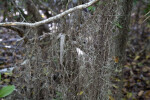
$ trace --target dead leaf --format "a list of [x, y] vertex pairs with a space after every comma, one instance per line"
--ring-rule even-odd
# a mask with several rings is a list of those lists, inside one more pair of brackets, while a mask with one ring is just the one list
[[146, 99], [150, 99], [150, 90], [149, 90], [145, 92], [144, 96]]
[[81, 95], [85, 92], [83, 91], [79, 91], [81, 92], [77, 93], [77, 95]]
[[111, 96], [109, 96], [109, 100], [116, 100]]
[[120, 57], [116, 56], [114, 57], [113, 58], [115, 63], [118, 63], [119, 62], [119, 58]]
[[146, 72], [150, 71], [150, 67], [146, 66], [142, 68], [143, 73], [144, 72]]
[[134, 59], [135, 61], [139, 59], [140, 57], [138, 54]]
[[139, 98], [140, 97], [143, 95], [144, 91], [142, 89], [138, 94]]

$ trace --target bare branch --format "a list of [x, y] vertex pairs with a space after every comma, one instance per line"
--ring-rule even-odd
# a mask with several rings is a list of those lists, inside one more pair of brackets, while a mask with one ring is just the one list
[[21, 28], [12, 26], [1, 26], [9, 29], [10, 29], [18, 33], [19, 36], [22, 37], [24, 36], [24, 32]]
[[28, 40], [28, 38], [23, 35], [25, 34], [23, 30], [24, 29], [18, 28], [20, 27], [10, 26], [2, 26], [2, 27], [10, 29], [18, 33], [19, 36], [23, 38], [25, 44]]
[[22, 26], [33, 27], [37, 27], [44, 24], [48, 23], [55, 20], [59, 19], [64, 16], [77, 10], [78, 10], [89, 7], [90, 6], [99, 0], [94, 0], [92, 1], [91, 1], [82, 5], [77, 6], [73, 8], [70, 8], [70, 9], [63, 12], [57, 15], [44, 20], [38, 22], [32, 23], [17, 22], [10, 22], [0, 23], [0, 26]]

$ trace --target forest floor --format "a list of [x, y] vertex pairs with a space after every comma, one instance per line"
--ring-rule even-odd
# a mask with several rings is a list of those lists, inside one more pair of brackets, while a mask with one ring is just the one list
[[138, 25], [139, 27], [139, 29], [135, 29], [133, 28], [137, 26], [133, 26], [130, 35], [129, 33], [129, 37], [128, 46], [126, 50], [127, 54], [127, 58], [126, 65], [125, 65], [123, 70], [124, 72], [124, 86], [123, 91], [125, 95], [125, 99], [123, 100], [150, 100], [150, 26], [148, 26], [143, 30], [141, 29], [142, 25]]

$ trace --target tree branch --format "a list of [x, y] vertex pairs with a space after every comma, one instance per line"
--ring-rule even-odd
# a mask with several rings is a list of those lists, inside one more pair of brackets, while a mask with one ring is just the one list
[[18, 33], [19, 36], [22, 37], [24, 36], [24, 32], [21, 28], [12, 26], [1, 26], [9, 29], [10, 29]]
[[78, 10], [89, 7], [90, 6], [99, 0], [93, 0], [89, 2], [82, 5], [77, 6], [73, 8], [70, 8], [70, 9], [63, 12], [57, 15], [44, 20], [38, 22], [32, 23], [17, 22], [10, 22], [0, 23], [0, 26], [22, 26], [33, 27], [37, 27], [44, 24], [48, 23], [55, 20], [59, 19], [64, 16], [77, 10]]
[[25, 35], [23, 34], [25, 34], [23, 30], [21, 28], [13, 26], [2, 26], [2, 27], [10, 29], [18, 33], [19, 36], [23, 38], [25, 44], [28, 40], [28, 38], [23, 36]]

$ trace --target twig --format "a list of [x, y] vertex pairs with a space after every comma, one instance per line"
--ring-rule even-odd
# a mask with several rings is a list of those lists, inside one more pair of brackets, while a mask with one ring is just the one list
[[143, 23], [150, 18], [150, 16], [148, 16], [148, 17], [144, 19]]
[[10, 29], [18, 33], [19, 36], [22, 37], [24, 36], [24, 32], [21, 28], [13, 26], [1, 26], [9, 29]]
[[146, 15], [150, 14], [150, 11], [144, 15], [144, 16], [148, 16]]
[[63, 12], [57, 15], [44, 20], [38, 22], [32, 23], [18, 22], [10, 22], [0, 23], [0, 26], [22, 26], [33, 27], [37, 27], [44, 24], [48, 23], [55, 20], [59, 19], [64, 16], [77, 10], [78, 10], [89, 7], [90, 6], [99, 0], [94, 0], [92, 1], [91, 1], [82, 5], [77, 6], [73, 8], [70, 8], [70, 9]]

